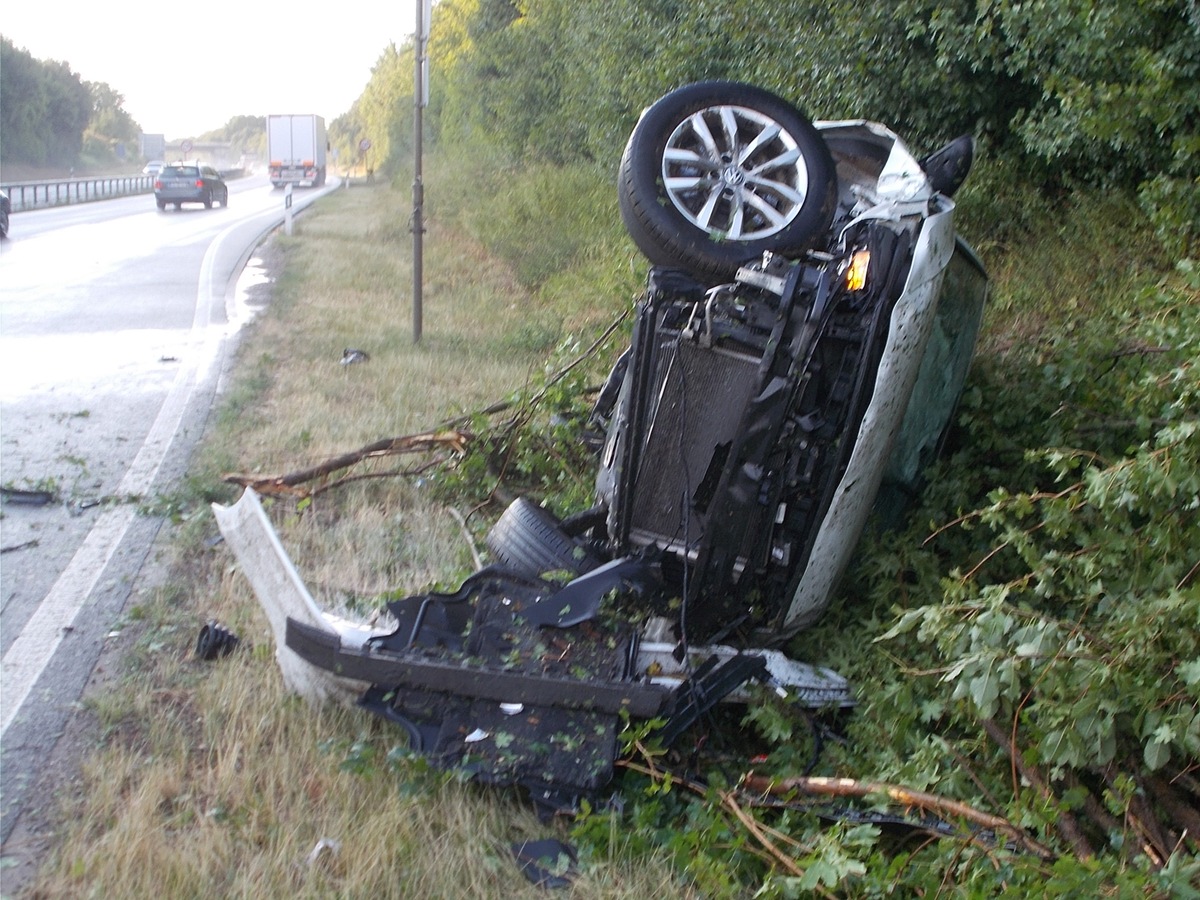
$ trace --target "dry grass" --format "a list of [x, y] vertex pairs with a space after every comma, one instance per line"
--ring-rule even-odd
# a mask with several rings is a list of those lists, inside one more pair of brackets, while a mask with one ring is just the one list
[[[84, 765], [84, 790], [64, 808], [60, 842], [30, 891], [38, 897], [542, 897], [519, 873], [508, 847], [515, 841], [561, 834], [562, 825], [543, 825], [517, 793], [489, 791], [429, 771], [418, 761], [387, 758], [405, 740], [399, 731], [357, 709], [311, 708], [284, 693], [265, 619], [227, 548], [207, 549], [203, 539], [216, 529], [202, 513], [181, 530], [175, 580], [139, 613], [145, 633], [130, 675], [90, 703], [105, 740]], [[474, 409], [519, 387], [544, 364], [547, 341], [557, 339], [563, 318], [522, 293], [510, 273], [456, 237], [431, 231], [426, 246], [425, 334], [419, 346], [412, 345], [408, 235], [400, 193], [381, 187], [337, 193], [299, 220], [295, 237], [275, 239], [274, 255], [282, 267], [273, 304], [247, 332], [217, 431], [207, 442], [192, 479], [211, 486], [223, 470], [288, 471], [374, 440], [423, 430], [459, 410]], [[272, 509], [283, 539], [312, 589], [326, 600], [456, 582], [472, 568], [460, 526], [426, 490], [402, 478], [361, 483], [320, 496], [306, 511], [281, 503]], [[661, 860], [587, 860], [572, 897], [682, 896], [685, 892]], [[241, 651], [214, 663], [197, 662], [188, 652], [197, 627], [210, 616], [222, 620], [244, 639]], [[338, 365], [344, 347], [365, 349], [372, 358], [363, 365]], [[322, 839], [337, 844], [311, 857]], [[611, 315], [597, 309], [596, 328]]]

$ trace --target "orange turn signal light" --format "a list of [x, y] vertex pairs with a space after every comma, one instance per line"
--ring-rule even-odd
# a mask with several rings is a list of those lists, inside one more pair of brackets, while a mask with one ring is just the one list
[[865, 289], [870, 259], [870, 250], [857, 250], [852, 256], [846, 275], [846, 284], [848, 289], [852, 291], [860, 291]]

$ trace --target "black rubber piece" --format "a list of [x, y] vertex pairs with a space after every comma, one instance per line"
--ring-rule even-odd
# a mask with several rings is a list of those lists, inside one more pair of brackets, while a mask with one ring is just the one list
[[[622, 156], [618, 178], [618, 197], [621, 214], [628, 233], [647, 258], [656, 265], [680, 267], [702, 277], [731, 277], [739, 267], [768, 251], [793, 257], [812, 247], [827, 231], [836, 208], [837, 194], [836, 170], [831, 153], [814, 124], [792, 104], [763, 89], [736, 82], [713, 81], [686, 85], [664, 96], [645, 111], [633, 131]], [[676, 210], [663, 185], [662, 163], [667, 143], [677, 126], [702, 109], [736, 105], [767, 115], [791, 135], [809, 170], [808, 192], [797, 216], [784, 229], [767, 237], [749, 241], [723, 240], [699, 228]]]
[[220, 625], [215, 621], [209, 621], [202, 628], [198, 636], [196, 647], [196, 655], [202, 659], [210, 661], [229, 654], [238, 646], [239, 640], [232, 632]]
[[521, 573], [535, 576], [543, 573], [562, 570], [578, 575], [598, 567], [603, 561], [587, 548], [565, 532], [560, 521], [551, 512], [524, 498], [518, 498], [505, 511], [487, 535], [486, 542], [493, 555], [510, 568]]

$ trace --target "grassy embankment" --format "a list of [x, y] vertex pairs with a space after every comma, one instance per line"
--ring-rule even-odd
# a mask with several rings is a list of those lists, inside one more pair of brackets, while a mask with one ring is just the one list
[[[413, 433], [511, 394], [573, 355], [554, 351], [573, 335], [584, 347], [628, 305], [644, 269], [619, 231], [611, 189], [586, 175], [548, 174], [463, 182], [448, 170], [430, 175], [424, 339], [412, 345], [407, 191], [383, 186], [337, 193], [299, 220], [296, 236], [273, 240], [278, 266], [274, 302], [244, 337], [237, 377], [223, 400], [221, 414], [180, 497], [176, 573], [150, 601], [127, 612], [143, 634], [122, 681], [89, 703], [99, 732], [79, 796], [63, 797], [62, 841], [37, 882], [43, 896], [367, 896], [490, 897], [542, 896], [525, 882], [508, 855], [509, 842], [548, 834], [516, 795], [459, 784], [391, 751], [404, 741], [399, 733], [358, 710], [308, 707], [283, 692], [264, 620], [228, 549], [205, 544], [216, 531], [203, 500], [237, 496], [220, 478], [228, 471], [284, 473], [384, 437]], [[299, 505], [276, 503], [271, 510], [285, 542], [314, 593], [328, 603], [456, 583], [473, 567], [464, 534], [442, 494], [412, 477], [359, 481]], [[998, 288], [984, 344], [984, 366], [1095, 305], [1115, 302], [1146, 276], [1113, 252], [1123, 241], [1119, 211], [1100, 203], [1090, 210], [1095, 228], [1087, 235], [1034, 218], [1033, 242], [1004, 244], [985, 218], [1014, 213], [991, 201], [974, 211]], [[614, 835], [611, 856], [589, 859], [573, 896], [687, 896], [682, 875], [638, 835]], [[197, 627], [216, 616], [252, 646], [216, 663], [197, 662], [189, 653]], [[464, 515], [492, 486], [468, 485], [456, 507]], [[337, 362], [346, 346], [367, 350], [370, 362], [343, 367]], [[468, 519], [477, 541], [497, 506]], [[322, 838], [340, 847], [307, 859]], [[615, 346], [593, 363], [596, 375], [615, 354]]]

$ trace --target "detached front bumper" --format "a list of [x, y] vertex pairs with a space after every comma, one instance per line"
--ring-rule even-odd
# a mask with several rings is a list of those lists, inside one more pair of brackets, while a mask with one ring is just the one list
[[413, 748], [441, 766], [466, 767], [483, 782], [524, 784], [539, 801], [555, 808], [570, 807], [580, 794], [600, 788], [611, 778], [623, 717], [663, 720], [659, 735], [667, 745], [721, 699], [742, 696], [747, 682], [756, 679], [808, 708], [853, 705], [847, 681], [829, 670], [800, 664], [775, 651], [708, 647], [681, 649], [670, 643], [644, 642], [630, 624], [599, 619], [594, 613], [617, 579], [637, 579], [642, 562], [624, 559], [563, 586], [491, 566], [471, 576], [455, 594], [425, 594], [388, 604], [397, 625], [391, 631], [370, 628], [321, 610], [305, 586], [253, 491], [247, 489], [236, 505], [213, 507], [218, 524], [270, 621], [276, 645], [276, 657], [289, 689], [313, 701], [352, 700], [406, 729]]

